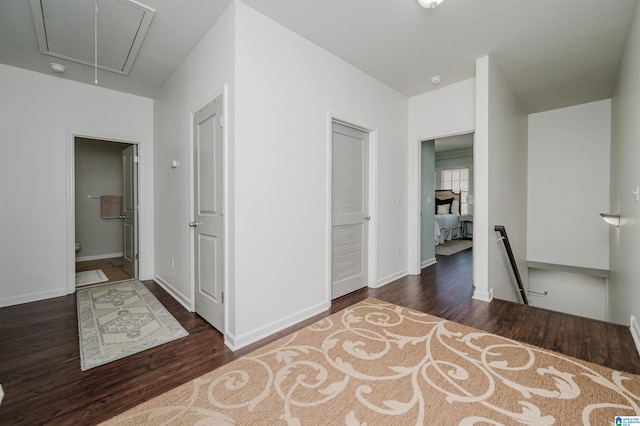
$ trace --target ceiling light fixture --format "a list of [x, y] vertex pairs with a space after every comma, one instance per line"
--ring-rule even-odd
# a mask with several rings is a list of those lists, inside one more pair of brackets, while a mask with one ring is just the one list
[[67, 68], [63, 65], [58, 63], [50, 63], [49, 65], [52, 71], [56, 73], [64, 73], [66, 69]]
[[441, 4], [444, 0], [417, 0], [418, 3], [424, 8], [434, 9]]

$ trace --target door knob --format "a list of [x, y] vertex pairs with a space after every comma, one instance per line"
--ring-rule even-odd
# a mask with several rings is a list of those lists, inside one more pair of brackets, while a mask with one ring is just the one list
[[364, 221], [365, 220], [369, 221], [371, 218], [369, 215], [367, 215], [364, 217]]
[[195, 228], [196, 227], [200, 224], [201, 224], [201, 222], [197, 222], [193, 221], [188, 223], [189, 227]]

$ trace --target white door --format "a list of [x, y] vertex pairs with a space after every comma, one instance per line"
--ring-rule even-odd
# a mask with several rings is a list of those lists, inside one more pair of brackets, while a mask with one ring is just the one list
[[189, 224], [195, 230], [194, 243], [194, 290], [195, 311], [220, 331], [224, 331], [224, 311], [223, 228], [223, 162], [222, 95], [196, 113], [193, 124], [194, 186], [194, 221]]
[[137, 145], [130, 145], [122, 151], [123, 181], [122, 217], [123, 221], [123, 270], [133, 277], [137, 277], [138, 267], [138, 246], [137, 231], [138, 215], [137, 206], [138, 202], [137, 197], [138, 165], [137, 158]]
[[332, 126], [332, 215], [331, 260], [332, 299], [357, 290], [367, 285], [368, 235], [368, 153], [369, 147], [368, 134], [360, 130], [334, 122]]

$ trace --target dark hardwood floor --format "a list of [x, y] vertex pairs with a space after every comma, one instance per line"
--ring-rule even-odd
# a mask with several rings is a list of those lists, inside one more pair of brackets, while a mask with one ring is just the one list
[[[112, 261], [122, 261], [122, 257], [117, 258], [110, 258], [86, 261], [76, 262], [76, 272], [89, 271], [98, 269], [102, 270], [108, 279], [109, 281], [98, 283], [98, 285], [107, 283], [131, 280], [133, 277], [123, 270], [122, 266], [118, 267], [113, 265]], [[77, 287], [85, 287], [93, 284], [82, 286]]]
[[368, 297], [373, 297], [416, 309], [483, 330], [532, 344], [623, 371], [640, 374], [640, 360], [627, 327], [497, 300], [487, 303], [472, 299], [472, 256], [469, 250], [452, 256], [439, 256], [437, 264], [423, 270], [422, 275], [405, 277], [379, 289], [363, 289], [335, 300], [329, 311], [233, 353], [225, 347], [221, 335], [197, 315], [187, 311], [153, 281], [144, 282], [150, 289], [188, 331], [189, 336], [84, 372], [80, 370], [76, 308], [76, 300], [74, 295], [0, 309], [0, 381], [5, 391], [5, 400], [0, 406], [0, 425], [25, 424], [85, 425], [98, 423], [140, 403], [201, 375], [284, 335]]

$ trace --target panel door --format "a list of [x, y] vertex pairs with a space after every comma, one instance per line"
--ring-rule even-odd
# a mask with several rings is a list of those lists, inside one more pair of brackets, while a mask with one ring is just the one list
[[367, 285], [368, 257], [368, 154], [369, 148], [368, 133], [334, 122], [332, 126], [332, 209], [331, 266], [332, 298], [336, 298], [359, 289]]
[[194, 240], [194, 290], [195, 311], [220, 331], [224, 331], [224, 293], [223, 206], [223, 162], [222, 95], [196, 113], [194, 117], [193, 129], [194, 141], [193, 146], [194, 154], [194, 221], [190, 224], [195, 231]]
[[137, 145], [130, 145], [122, 151], [123, 189], [122, 209], [123, 231], [123, 270], [133, 277], [138, 277], [138, 234], [137, 230], [138, 224], [138, 193], [137, 195], [138, 180]]

